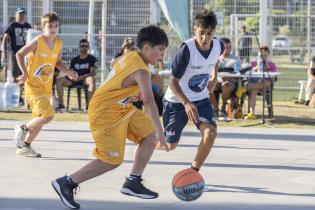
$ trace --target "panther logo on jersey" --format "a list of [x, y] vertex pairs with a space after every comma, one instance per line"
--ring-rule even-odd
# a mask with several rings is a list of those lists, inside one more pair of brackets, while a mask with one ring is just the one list
[[128, 96], [128, 97], [123, 99], [117, 102], [120, 103], [118, 104], [124, 105], [137, 103], [142, 101], [140, 97], [141, 96]]
[[49, 82], [52, 77], [54, 70], [52, 65], [50, 64], [44, 64], [42, 65], [36, 69], [35, 73], [34, 71], [34, 76], [38, 77], [42, 82], [46, 84], [47, 83]]
[[209, 79], [209, 74], [198, 74], [200, 75], [196, 75], [191, 78], [190, 79], [188, 83], [189, 88], [193, 91], [196, 92], [200, 92], [207, 86]]

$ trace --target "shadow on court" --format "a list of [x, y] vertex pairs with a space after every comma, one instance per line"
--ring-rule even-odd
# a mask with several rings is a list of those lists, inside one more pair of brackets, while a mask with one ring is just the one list
[[[252, 204], [240, 203], [236, 203], [226, 202], [226, 204], [213, 202], [203, 203], [199, 202], [198, 200], [193, 202], [182, 202], [180, 201], [171, 203], [163, 203], [158, 201], [158, 200], [150, 200], [138, 202], [136, 200], [133, 202], [125, 202], [123, 201], [115, 202], [87, 200], [77, 200], [81, 205], [81, 209], [90, 210], [124, 210], [128, 209], [147, 210], [210, 210], [226, 210], [230, 209], [237, 210], [259, 210], [266, 209], [289, 210], [314, 210], [314, 207], [310, 205], [302, 205], [294, 204], [296, 205], [276, 204], [265, 204], [263, 203], [258, 205]], [[9, 198], [0, 198], [0, 204], [1, 202], [0, 210], [32, 210], [36, 209], [45, 210], [64, 210], [68, 209], [59, 200], [55, 199], [31, 199]]]
[[206, 185], [206, 189], [205, 192], [220, 192], [239, 193], [252, 193], [259, 194], [278, 195], [291, 196], [310, 197], [315, 197], [315, 194], [311, 194], [295, 193], [277, 192], [266, 189], [268, 188], [250, 187], [237, 186], [223, 185]]

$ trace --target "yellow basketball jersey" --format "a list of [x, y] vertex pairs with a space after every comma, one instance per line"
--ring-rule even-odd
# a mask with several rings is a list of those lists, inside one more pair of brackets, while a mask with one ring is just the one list
[[107, 121], [107, 122], [113, 120], [115, 121], [121, 118], [127, 112], [135, 107], [130, 103], [134, 100], [137, 100], [140, 90], [138, 85], [133, 85], [126, 88], [122, 88], [122, 81], [130, 75], [136, 71], [141, 69], [149, 72], [148, 66], [145, 63], [142, 58], [137, 52], [133, 51], [124, 55], [120, 58], [118, 60], [114, 66], [112, 71], [108, 75], [105, 81], [95, 92], [89, 104], [89, 116], [90, 122], [93, 122], [97, 117], [106, 113], [107, 119], [103, 119]]
[[28, 78], [25, 84], [25, 95], [46, 95], [50, 96], [52, 91], [52, 87], [54, 71], [56, 63], [57, 63], [58, 57], [62, 49], [62, 40], [58, 37], [55, 38], [54, 48], [50, 49], [46, 43], [43, 35], [37, 37], [37, 48], [35, 54], [31, 52], [28, 56], [29, 56], [27, 68], [28, 74]]

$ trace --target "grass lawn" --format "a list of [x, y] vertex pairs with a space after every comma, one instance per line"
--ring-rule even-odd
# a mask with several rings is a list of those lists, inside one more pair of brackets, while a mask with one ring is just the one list
[[[274, 118], [270, 119], [266, 118], [266, 122], [271, 124], [275, 127], [284, 128], [315, 128], [315, 109], [304, 105], [295, 104], [292, 102], [284, 102], [274, 101]], [[56, 113], [54, 119], [56, 121], [88, 122], [87, 113], [83, 112], [67, 112], [65, 113]], [[0, 120], [2, 119], [27, 120], [31, 119], [31, 115], [30, 111], [24, 110], [15, 110], [17, 111], [4, 112], [0, 112]], [[263, 125], [259, 124], [261, 120], [235, 120], [228, 122], [218, 121], [218, 126], [227, 126], [236, 127], [245, 126], [253, 124], [258, 124], [257, 126], [260, 127]], [[257, 112], [258, 116], [262, 110], [260, 100], [257, 103]], [[267, 116], [267, 111], [265, 113]], [[315, 135], [315, 129], [314, 132]]]

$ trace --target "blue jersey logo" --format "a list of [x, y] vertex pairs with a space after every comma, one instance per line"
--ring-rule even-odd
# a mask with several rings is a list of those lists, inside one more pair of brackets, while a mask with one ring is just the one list
[[200, 75], [196, 75], [189, 79], [188, 85], [191, 90], [195, 92], [199, 92], [203, 91], [206, 86], [207, 86], [209, 79], [209, 74], [198, 74]]

